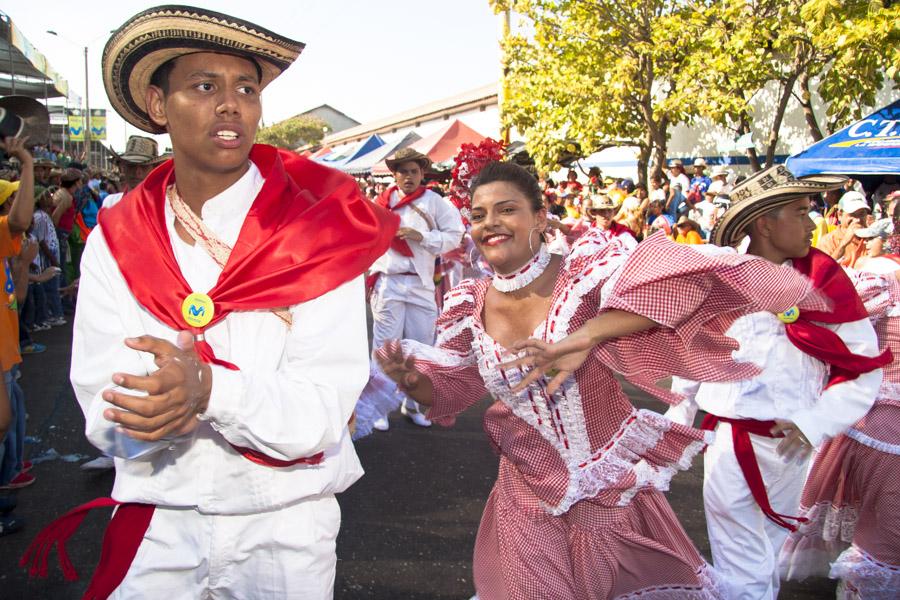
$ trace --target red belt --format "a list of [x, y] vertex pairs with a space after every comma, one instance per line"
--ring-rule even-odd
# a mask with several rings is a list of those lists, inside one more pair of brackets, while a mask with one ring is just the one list
[[792, 531], [797, 531], [797, 526], [788, 522], [788, 520], [804, 523], [808, 518], [785, 515], [775, 512], [771, 506], [749, 435], [753, 434], [771, 438], [782, 437], [784, 435], [772, 435], [771, 430], [775, 425], [775, 421], [761, 421], [749, 419], [735, 419], [708, 414], [704, 418], [700, 429], [713, 431], [720, 422], [729, 423], [732, 427], [732, 434], [735, 456], [754, 499], [767, 518], [780, 526]]
[[[118, 507], [105, 531], [100, 560], [82, 600], [104, 600], [121, 584], [132, 562], [148, 528], [156, 506], [151, 504], [121, 503], [111, 498], [99, 498], [73, 509], [49, 524], [37, 535], [20, 560], [20, 566], [29, 568], [29, 576], [47, 577], [49, 553], [56, 544], [60, 567], [65, 578], [71, 582], [79, 578], [66, 550], [65, 544], [77, 530], [89, 512], [94, 509], [113, 506]], [[323, 460], [323, 453], [290, 461], [278, 460], [251, 449], [231, 446], [237, 451], [256, 464], [273, 467], [284, 467], [300, 464], [317, 465]]]

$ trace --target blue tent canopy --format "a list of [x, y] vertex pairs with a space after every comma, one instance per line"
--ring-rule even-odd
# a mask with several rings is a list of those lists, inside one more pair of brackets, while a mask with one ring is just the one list
[[373, 134], [365, 140], [361, 142], [348, 151], [342, 157], [335, 156], [333, 160], [327, 156], [322, 162], [327, 165], [336, 168], [340, 168], [344, 165], [361, 157], [385, 145], [385, 141], [377, 134]]
[[900, 99], [857, 122], [844, 129], [816, 143], [805, 150], [787, 159], [787, 167], [796, 177], [820, 173], [856, 175], [865, 175], [900, 174]]
[[405, 134], [399, 134], [379, 148], [356, 159], [348, 161], [338, 168], [352, 175], [364, 175], [371, 171], [372, 167], [397, 151], [410, 145], [421, 138], [416, 132], [409, 132]]

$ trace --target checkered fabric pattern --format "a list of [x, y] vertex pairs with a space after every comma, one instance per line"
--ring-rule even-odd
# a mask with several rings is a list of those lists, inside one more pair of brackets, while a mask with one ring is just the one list
[[446, 295], [435, 348], [404, 340], [404, 353], [415, 355], [417, 367], [430, 377], [436, 389], [428, 418], [445, 425], [489, 391], [497, 400], [485, 414], [485, 429], [501, 457], [501, 473], [485, 512], [476, 549], [476, 581], [481, 598], [666, 598], [701, 599], [722, 597], [713, 578], [661, 496], [674, 472], [688, 467], [693, 456], [705, 446], [706, 433], [669, 422], [656, 413], [635, 410], [613, 376], [611, 366], [665, 398], [664, 390], [655, 389], [655, 380], [673, 373], [696, 379], [730, 379], [753, 375], [755, 371], [733, 364], [730, 355], [736, 344], [723, 335], [732, 321], [743, 313], [764, 310], [782, 311], [795, 304], [816, 309], [827, 308], [807, 280], [792, 269], [750, 257], [734, 255], [710, 257], [657, 236], [632, 249], [623, 243], [588, 232], [577, 241], [558, 274], [549, 314], [533, 335], [557, 342], [609, 306], [649, 315], [664, 326], [599, 347], [558, 393], [548, 396], [543, 380], [517, 396], [508, 391], [525, 373], [496, 368], [510, 356], [486, 331], [482, 316], [489, 280], [467, 280]]
[[[896, 359], [884, 369], [885, 379], [873, 408], [845, 434], [828, 441], [820, 448], [806, 483], [801, 500], [801, 514], [810, 520], [789, 537], [782, 550], [781, 565], [783, 576], [801, 580], [809, 576], [835, 576], [836, 572], [854, 586], [864, 598], [895, 598], [900, 585], [900, 368]], [[900, 347], [900, 285], [892, 275], [851, 272], [851, 277], [869, 313], [878, 335], [881, 348], [890, 347], [897, 358]]]
[[811, 282], [789, 266], [776, 265], [762, 258], [734, 253], [705, 254], [685, 245], [673, 243], [660, 233], [641, 243], [622, 269], [607, 285], [600, 305], [602, 309], [619, 309], [643, 315], [663, 326], [607, 342], [598, 347], [599, 358], [609, 367], [625, 376], [635, 385], [667, 403], [676, 405], [682, 398], [655, 385], [659, 380], [675, 375], [697, 381], [733, 381], [751, 378], [759, 373], [757, 368], [750, 363], [737, 364], [730, 355], [737, 347], [736, 342], [724, 335], [734, 320], [744, 314], [763, 311], [778, 313], [797, 304], [801, 310], [828, 310], [827, 301], [813, 290]]

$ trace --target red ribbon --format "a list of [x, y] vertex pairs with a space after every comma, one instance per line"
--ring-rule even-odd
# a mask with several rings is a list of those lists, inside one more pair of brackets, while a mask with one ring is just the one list
[[892, 362], [893, 358], [889, 348], [879, 355], [872, 357], [852, 353], [837, 333], [817, 323], [837, 324], [857, 321], [867, 318], [868, 314], [854, 286], [840, 265], [824, 253], [815, 249], [811, 249], [806, 257], [792, 260], [794, 268], [811, 279], [816, 289], [831, 301], [833, 308], [831, 312], [802, 310], [796, 322], [786, 325], [786, 332], [789, 339], [799, 350], [831, 366], [826, 388], [839, 383], [856, 379], [860, 375], [882, 367]]
[[49, 553], [56, 544], [61, 569], [65, 578], [70, 581], [76, 580], [78, 576], [67, 553], [66, 544], [91, 510], [104, 507], [118, 507], [105, 532], [100, 562], [84, 595], [82, 600], [99, 600], [107, 598], [121, 583], [131, 564], [148, 527], [155, 509], [153, 505], [133, 503], [120, 503], [111, 498], [98, 498], [68, 512], [54, 521], [42, 530], [28, 548], [18, 564], [23, 567], [29, 567], [29, 576], [47, 578]]
[[[421, 186], [410, 194], [403, 196], [395, 206], [390, 206], [390, 199], [394, 191], [398, 191], [398, 187], [395, 185], [390, 187], [377, 197], [376, 201], [379, 206], [392, 211], [396, 211], [410, 204], [417, 199], [423, 196], [427, 190], [425, 187]], [[391, 242], [391, 248], [405, 257], [412, 257], [413, 253], [407, 241], [396, 237]]]
[[766, 489], [749, 434], [759, 435], [771, 438], [780, 437], [772, 434], [771, 430], [775, 425], [775, 421], [760, 421], [749, 419], [735, 419], [708, 414], [704, 418], [700, 429], [713, 431], [721, 421], [731, 424], [732, 428], [733, 445], [736, 458], [753, 497], [765, 516], [776, 524], [793, 532], [797, 530], [797, 526], [788, 522], [788, 520], [804, 523], [808, 520], [804, 517], [791, 516], [778, 513], [773, 509], [769, 501]]

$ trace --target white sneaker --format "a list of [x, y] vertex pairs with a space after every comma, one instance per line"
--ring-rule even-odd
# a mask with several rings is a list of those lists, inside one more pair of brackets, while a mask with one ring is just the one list
[[421, 427], [427, 428], [432, 426], [432, 422], [428, 419], [421, 413], [415, 412], [408, 412], [407, 417], [415, 424]]
[[80, 466], [81, 470], [106, 470], [114, 468], [114, 462], [113, 458], [105, 455], [102, 455], [92, 460], [84, 463]]
[[376, 430], [381, 431], [385, 431], [389, 430], [389, 420], [385, 417], [376, 419], [372, 424], [372, 427]]
[[57, 318], [50, 319], [48, 323], [52, 326], [59, 326], [66, 325], [67, 323], [66, 319], [63, 317], [55, 317]]

